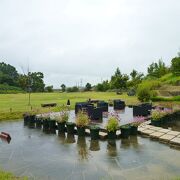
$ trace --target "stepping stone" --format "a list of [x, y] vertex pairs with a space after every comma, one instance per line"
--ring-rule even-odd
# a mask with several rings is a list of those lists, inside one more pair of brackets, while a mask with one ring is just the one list
[[107, 133], [103, 132], [99, 132], [99, 135], [101, 139], [106, 139], [107, 137]]
[[138, 127], [138, 131], [140, 131], [140, 132], [145, 130], [149, 130], [146, 128]]
[[158, 132], [167, 133], [171, 131], [172, 130], [165, 129], [161, 129], [159, 130], [158, 131]]
[[85, 131], [89, 136], [90, 134], [90, 129], [85, 129]]
[[176, 137], [170, 140], [170, 142], [171, 144], [180, 145], [180, 138], [178, 137]]
[[159, 138], [160, 141], [163, 141], [168, 142], [176, 136], [172, 135], [165, 134], [160, 137]]
[[164, 135], [166, 133], [159, 132], [155, 132], [149, 135], [151, 136], [149, 137], [154, 138], [158, 138]]
[[147, 129], [140, 132], [143, 134], [148, 135], [149, 135], [155, 132], [154, 130]]
[[164, 128], [158, 127], [153, 126], [153, 128], [151, 128], [152, 130], [157, 131], [162, 129]]
[[168, 134], [176, 136], [180, 135], [180, 132], [176, 131], [171, 131], [166, 134]]
[[176, 136], [180, 138], [180, 135]]
[[155, 127], [151, 125], [146, 125], [146, 128], [151, 129]]

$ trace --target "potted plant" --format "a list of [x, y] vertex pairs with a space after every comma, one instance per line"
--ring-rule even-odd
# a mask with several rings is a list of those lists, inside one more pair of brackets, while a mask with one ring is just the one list
[[100, 128], [98, 126], [94, 125], [95, 126], [90, 126], [90, 135], [92, 140], [95, 140], [99, 139], [99, 132]]
[[74, 134], [74, 131], [75, 123], [71, 122], [66, 122], [67, 132], [69, 134]]
[[137, 135], [138, 133], [138, 126], [141, 124], [138, 122], [134, 122], [130, 124], [130, 135]]
[[124, 138], [129, 138], [131, 132], [131, 128], [130, 125], [126, 124], [128, 125], [124, 125], [120, 127], [121, 133], [121, 137]]
[[108, 139], [115, 139], [116, 137], [116, 132], [119, 126], [119, 122], [117, 118], [115, 116], [111, 116], [108, 120], [107, 125], [106, 123], [106, 128], [108, 132]]
[[89, 118], [87, 114], [81, 111], [80, 110], [77, 114], [75, 122], [77, 127], [77, 132], [78, 136], [85, 136], [85, 128], [89, 123]]
[[165, 114], [161, 113], [161, 110], [157, 109], [153, 110], [152, 109], [151, 116], [151, 124], [155, 126], [161, 126], [162, 122], [162, 118], [164, 115]]
[[35, 111], [31, 111], [30, 113], [29, 111], [29, 116], [28, 125], [30, 128], [34, 128], [35, 126], [35, 122], [36, 116], [34, 112]]
[[60, 113], [60, 115], [58, 116], [56, 116], [56, 120], [58, 124], [58, 128], [59, 132], [65, 132], [66, 130], [65, 125], [69, 118], [69, 114], [67, 110], [65, 109], [63, 109]]

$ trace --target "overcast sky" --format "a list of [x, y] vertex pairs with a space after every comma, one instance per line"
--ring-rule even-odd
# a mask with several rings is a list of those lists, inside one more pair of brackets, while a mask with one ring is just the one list
[[129, 73], [133, 68], [137, 70], [145, 73], [148, 65], [161, 58], [168, 66], [172, 58], [177, 55], [180, 45], [180, 0], [0, 0], [0, 60], [13, 65], [22, 73], [22, 69], [27, 70], [28, 65], [31, 71], [40, 71], [44, 73], [45, 77], [45, 84], [59, 87], [63, 82], [68, 86], [76, 85], [82, 79], [83, 85], [88, 82], [94, 84], [110, 77], [118, 66], [123, 73]]

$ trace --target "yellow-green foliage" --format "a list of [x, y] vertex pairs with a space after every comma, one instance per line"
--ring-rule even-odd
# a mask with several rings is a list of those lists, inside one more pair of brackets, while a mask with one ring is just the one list
[[26, 177], [16, 177], [11, 173], [0, 170], [0, 180], [28, 180], [28, 178]]
[[162, 83], [165, 84], [170, 84], [175, 85], [179, 85], [180, 81], [180, 76], [176, 76], [171, 73], [167, 74], [160, 78], [160, 81], [164, 82]]
[[119, 122], [117, 118], [112, 116], [112, 117], [109, 118], [106, 126], [107, 131], [112, 132], [116, 131], [117, 130], [119, 126]]
[[79, 111], [76, 117], [76, 120], [75, 121], [77, 126], [79, 127], [83, 127], [88, 125], [90, 121], [88, 115], [85, 113], [81, 111]]

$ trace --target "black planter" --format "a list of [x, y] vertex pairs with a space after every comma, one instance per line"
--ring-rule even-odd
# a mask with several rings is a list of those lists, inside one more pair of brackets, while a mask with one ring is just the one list
[[58, 122], [58, 128], [59, 132], [65, 132], [66, 130], [65, 126], [65, 122], [60, 122], [62, 123]]
[[42, 124], [42, 122], [41, 118], [36, 118], [36, 128], [41, 128]]
[[136, 126], [129, 126], [131, 127], [130, 134], [131, 135], [137, 135], [138, 133], [138, 127]]
[[78, 136], [85, 136], [85, 127], [77, 127], [77, 132]]
[[116, 139], [116, 131], [111, 131], [109, 132], [108, 130], [108, 139]]
[[97, 103], [97, 107], [101, 108], [103, 112], [108, 112], [108, 103], [103, 101], [101, 101]]
[[121, 137], [124, 138], [129, 138], [131, 131], [130, 125], [129, 127], [120, 127], [121, 133]]
[[161, 119], [157, 120], [152, 120], [151, 118], [151, 125], [155, 126], [160, 127], [162, 123]]
[[90, 128], [90, 135], [92, 140], [98, 140], [99, 138], [99, 128]]
[[50, 120], [49, 123], [49, 128], [52, 130], [56, 128], [56, 121], [54, 120]]
[[102, 108], [101, 108], [97, 107], [99, 108], [94, 108], [92, 113], [91, 120], [97, 120], [101, 121], [103, 117], [103, 113]]
[[28, 115], [24, 115], [24, 124], [25, 126], [28, 125], [29, 119], [30, 121], [30, 116]]
[[70, 134], [74, 134], [74, 130], [75, 124], [70, 122], [67, 122], [66, 125], [67, 129], [67, 133]]
[[49, 129], [49, 120], [45, 119], [43, 121], [43, 129], [45, 130]]
[[114, 110], [121, 110], [125, 108], [125, 102], [119, 99], [115, 100], [114, 100], [113, 104], [114, 106]]
[[35, 120], [36, 116], [34, 115], [30, 115], [29, 118], [28, 125], [30, 128], [34, 128], [35, 126]]

